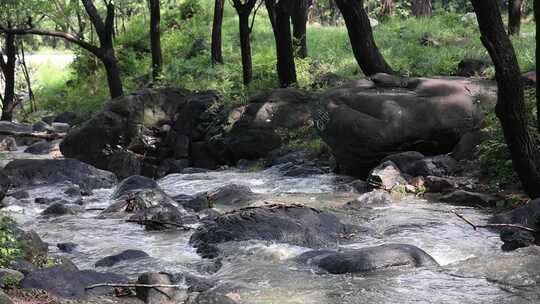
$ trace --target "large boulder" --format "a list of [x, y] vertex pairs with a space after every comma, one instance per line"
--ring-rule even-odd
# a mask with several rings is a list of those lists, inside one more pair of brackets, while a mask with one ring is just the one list
[[538, 232], [533, 232], [527, 230], [509, 227], [501, 229], [500, 235], [501, 239], [504, 243], [502, 249], [507, 251], [516, 249], [522, 247], [526, 247], [533, 244], [540, 244], [540, 217], [540, 198], [529, 202], [524, 205], [510, 211], [493, 216], [489, 221], [490, 223], [497, 224], [512, 224], [532, 229]]
[[206, 223], [197, 229], [190, 239], [191, 243], [203, 257], [215, 257], [219, 253], [217, 245], [224, 242], [231, 241], [258, 240], [284, 242], [307, 247], [323, 247], [334, 245], [345, 239], [350, 233], [355, 232], [372, 233], [366, 229], [342, 223], [339, 218], [330, 213], [300, 205], [266, 205], [259, 207], [251, 207], [240, 209], [221, 215], [213, 222]]
[[397, 153], [407, 151], [417, 151], [428, 156], [450, 153], [463, 135], [480, 128], [482, 120], [482, 107], [492, 107], [496, 98], [496, 86], [490, 82], [460, 78], [401, 78], [383, 74], [376, 74], [372, 81], [356, 81], [347, 86], [328, 91], [320, 95], [312, 110], [315, 126], [325, 142], [331, 147], [336, 158], [340, 172], [363, 177], [385, 157]]
[[300, 262], [316, 265], [332, 274], [368, 272], [394, 267], [413, 267], [438, 266], [438, 263], [428, 254], [419, 248], [415, 246], [403, 244], [386, 244], [381, 246], [363, 248], [338, 252], [327, 250], [310, 251], [303, 254], [295, 259]]
[[89, 290], [85, 290], [86, 286], [102, 283], [124, 283], [129, 282], [127, 278], [116, 274], [108, 273], [102, 273], [89, 270], [80, 271], [71, 263], [62, 263], [62, 264], [48, 268], [39, 269], [27, 274], [20, 284], [20, 288], [37, 289], [44, 290], [52, 294], [63, 298], [74, 299], [79, 299], [91, 294], [96, 294], [101, 295], [111, 293], [112, 287], [102, 287]]
[[207, 196], [208, 202], [210, 206], [216, 205], [229, 206], [238, 206], [252, 201], [257, 198], [257, 194], [253, 193], [249, 187], [244, 185], [233, 184], [229, 184], [212, 190], [207, 192]]
[[114, 266], [114, 265], [123, 261], [130, 260], [145, 258], [149, 257], [150, 256], [146, 253], [140, 250], [128, 249], [117, 254], [105, 257], [97, 261], [95, 264], [96, 267], [109, 267]]
[[13, 185], [17, 187], [21, 187], [43, 185], [49, 185], [68, 181], [85, 189], [110, 188], [116, 183], [116, 178], [113, 173], [99, 169], [74, 159], [20, 159], [12, 161], [5, 166], [4, 172], [10, 179]]
[[156, 181], [147, 177], [135, 175], [136, 176], [131, 176], [125, 179], [120, 182], [111, 196], [111, 199], [117, 199], [128, 194], [146, 189], [158, 189], [159, 187]]
[[[170, 156], [174, 156], [177, 149], [185, 149], [187, 146], [177, 147], [177, 136], [187, 136], [186, 146], [195, 137], [199, 137], [205, 133], [195, 129], [201, 126], [202, 116], [218, 98], [216, 94], [211, 92], [191, 92], [186, 90], [166, 88], [168, 89], [148, 89], [114, 99], [107, 103], [103, 110], [77, 128], [70, 131], [60, 145], [61, 152], [67, 157], [76, 158], [102, 169], [110, 169], [124, 178], [128, 174], [136, 174], [140, 172], [126, 172], [126, 166], [116, 166], [117, 162], [112, 156], [119, 151], [130, 151], [138, 157], [129, 159], [129, 166], [137, 166], [136, 161], [140, 162], [139, 168], [158, 167], [161, 160]], [[203, 119], [213, 121], [211, 115], [206, 115]], [[154, 173], [150, 168], [146, 170], [150, 173]]]
[[311, 124], [310, 105], [313, 96], [304, 91], [292, 88], [290, 88], [266, 91], [253, 95], [249, 100], [247, 105], [233, 110], [230, 114], [229, 120], [233, 121], [231, 130], [226, 136], [226, 143], [231, 151], [233, 159], [237, 161], [241, 159], [256, 159], [264, 157], [271, 151], [280, 147], [282, 143], [282, 139], [279, 133], [279, 129], [288, 130], [296, 130]]

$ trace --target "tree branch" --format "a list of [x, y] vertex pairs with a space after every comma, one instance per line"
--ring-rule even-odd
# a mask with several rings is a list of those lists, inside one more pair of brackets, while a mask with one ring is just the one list
[[104, 39], [105, 38], [104, 36], [106, 32], [105, 29], [105, 25], [92, 1], [93, 0], [82, 0], [83, 5], [92, 23], [94, 24], [96, 31], [101, 38], [102, 35]]
[[185, 287], [183, 285], [163, 284], [147, 284], [127, 283], [102, 283], [98, 284], [90, 285], [84, 288], [87, 290], [100, 287], [132, 287], [151, 288], [156, 288], [160, 287], [165, 288], [181, 288]]
[[454, 210], [451, 211], [451, 212], [468, 224], [475, 230], [479, 228], [514, 228], [529, 231], [527, 232], [538, 233], [538, 231], [534, 229], [514, 224], [476, 224], [472, 222], [463, 216], [463, 215], [459, 214]]

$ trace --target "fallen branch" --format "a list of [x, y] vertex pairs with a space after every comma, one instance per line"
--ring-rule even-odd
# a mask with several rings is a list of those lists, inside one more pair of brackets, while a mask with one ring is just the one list
[[42, 132], [42, 133], [35, 132], [31, 133], [23, 132], [0, 131], [0, 135], [4, 135], [18, 137], [27, 137], [43, 139], [51, 141], [52, 140], [60, 139], [64, 138], [66, 134], [64, 133], [46, 133]]
[[164, 225], [168, 225], [176, 227], [181, 228], [184, 230], [192, 230], [193, 228], [176, 223], [172, 222], [168, 222], [155, 220], [150, 220], [146, 219], [148, 220], [126, 220], [126, 222], [131, 223], [136, 223], [142, 225], [153, 224]]
[[161, 284], [147, 284], [127, 283], [102, 283], [98, 284], [90, 285], [86, 287], [85, 286], [85, 290], [94, 289], [94, 288], [103, 287], [108, 287], [133, 288], [137, 287], [146, 288], [182, 288], [185, 286], [183, 285]]
[[102, 211], [106, 209], [107, 208], [89, 208], [85, 209], [85, 211]]
[[475, 230], [479, 228], [513, 228], [525, 230], [529, 232], [535, 233], [539, 233], [538, 232], [537, 230], [519, 225], [513, 224], [476, 224], [466, 218], [462, 215], [458, 213], [454, 210], [451, 211], [451, 212], [468, 224]]

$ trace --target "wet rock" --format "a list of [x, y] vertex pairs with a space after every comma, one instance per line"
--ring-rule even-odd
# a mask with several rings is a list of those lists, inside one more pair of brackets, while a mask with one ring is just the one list
[[126, 250], [120, 253], [103, 258], [99, 260], [95, 263], [95, 267], [109, 267], [114, 266], [114, 265], [123, 261], [137, 259], [145, 258], [149, 257], [149, 255], [143, 251], [131, 249]]
[[11, 182], [9, 178], [5, 173], [3, 169], [0, 168], [0, 204], [11, 186]]
[[122, 180], [116, 188], [114, 192], [111, 196], [111, 199], [117, 199], [123, 196], [139, 191], [146, 189], [159, 189], [158, 183], [152, 179], [147, 177], [135, 175]]
[[426, 157], [422, 153], [414, 151], [406, 151], [399, 153], [393, 154], [386, 157], [380, 162], [383, 163], [387, 161], [391, 161], [398, 167], [400, 171], [414, 176], [414, 167], [416, 163]]
[[354, 209], [365, 208], [382, 207], [391, 205], [393, 202], [391, 195], [387, 191], [379, 190], [376, 190], [363, 194], [355, 200], [350, 202], [346, 203], [344, 207]]
[[[147, 288], [137, 287], [136, 290], [137, 297], [148, 304], [168, 304], [183, 303], [187, 297], [186, 291], [179, 288], [160, 287], [154, 288]], [[138, 277], [137, 284], [158, 285], [174, 285], [178, 284], [172, 280], [170, 275], [165, 273], [145, 273]]]
[[9, 194], [7, 195], [9, 196], [19, 200], [26, 199], [30, 197], [28, 191], [24, 190], [19, 190]]
[[31, 145], [24, 150], [25, 153], [33, 154], [38, 155], [42, 155], [49, 154], [53, 147], [53, 145], [50, 141], [42, 140]]
[[394, 187], [407, 184], [407, 181], [399, 169], [394, 163], [390, 161], [386, 161], [380, 165], [375, 168], [369, 173], [367, 181], [370, 185], [386, 190], [392, 190]]
[[129, 218], [129, 220], [143, 224], [147, 230], [164, 230], [172, 228], [177, 228], [185, 225], [197, 223], [197, 216], [189, 213], [185, 209], [180, 209], [173, 205], [168, 203], [163, 203], [157, 206], [154, 206], [137, 210], [135, 214]]
[[240, 241], [253, 239], [289, 243], [309, 247], [323, 247], [336, 244], [346, 236], [355, 230], [360, 233], [370, 234], [372, 232], [359, 227], [343, 224], [335, 215], [315, 209], [299, 205], [267, 205], [265, 206], [239, 209], [219, 216], [214, 222], [207, 223], [197, 229], [190, 239], [190, 244], [197, 248], [197, 252], [204, 257], [216, 257], [219, 252], [217, 244], [229, 241]]
[[143, 166], [140, 160], [134, 152], [128, 151], [120, 150], [112, 153], [108, 156], [108, 162], [106, 170], [112, 172], [120, 179], [126, 178], [130, 176], [142, 174]]
[[180, 172], [183, 174], [194, 174], [205, 173], [210, 172], [210, 170], [205, 168], [189, 167], [184, 169]]
[[[540, 231], [540, 199], [536, 199], [529, 202], [524, 205], [507, 212], [493, 216], [489, 221], [490, 223], [499, 224], [513, 224], [529, 228]], [[504, 242], [502, 249], [508, 251], [516, 249], [521, 247], [525, 247], [534, 244], [540, 244], [540, 234], [519, 229], [509, 228], [503, 228], [500, 233], [501, 240]]]
[[82, 212], [82, 208], [78, 205], [72, 204], [65, 204], [56, 202], [52, 204], [44, 210], [41, 214], [47, 216], [53, 216], [74, 215], [81, 212]]
[[500, 232], [500, 237], [504, 244], [502, 245], [501, 249], [504, 251], [511, 251], [515, 250], [519, 248], [527, 247], [539, 242], [537, 242], [537, 238], [534, 233], [520, 229], [516, 228], [503, 228]]
[[261, 162], [256, 160], [249, 160], [241, 159], [237, 162], [236, 166], [238, 169], [246, 171], [254, 171], [261, 168]]
[[490, 67], [490, 63], [484, 60], [474, 59], [470, 58], [466, 58], [459, 62], [458, 65], [456, 75], [459, 76], [465, 77], [480, 76], [484, 75], [485, 71]]
[[58, 243], [57, 246], [58, 249], [63, 252], [70, 253], [74, 251], [78, 245], [74, 243], [70, 242], [66, 242], [68, 243]]
[[42, 185], [49, 185], [67, 181], [77, 185], [86, 187], [91, 189], [112, 187], [116, 182], [116, 178], [113, 173], [101, 170], [74, 159], [20, 159], [9, 162], [4, 169], [5, 174], [8, 175], [14, 186], [19, 187]]
[[239, 206], [250, 202], [255, 199], [257, 195], [251, 191], [251, 189], [247, 186], [235, 184], [228, 184], [230, 185], [223, 186], [207, 192], [207, 196], [210, 207], [217, 204], [227, 206]]
[[17, 150], [17, 144], [16, 140], [12, 137], [9, 136], [4, 138], [0, 141], [0, 152], [12, 152]]
[[456, 189], [457, 188], [457, 184], [450, 178], [441, 177], [435, 176], [428, 176], [424, 177], [425, 186], [426, 186], [429, 192], [434, 192], [443, 193], [450, 192]]
[[[19, 241], [21, 245], [21, 257], [27, 261], [34, 263], [39, 264], [46, 261], [48, 256], [48, 244], [42, 240], [38, 234], [34, 230], [24, 231], [20, 229], [15, 229], [16, 237]], [[19, 269], [18, 270], [23, 271]]]
[[116, 274], [108, 273], [102, 273], [89, 270], [85, 270], [81, 271], [69, 263], [62, 264], [48, 268], [39, 269], [27, 275], [21, 282], [21, 288], [36, 289], [44, 290], [52, 294], [63, 298], [72, 299], [81, 299], [89, 294], [96, 295], [102, 295], [112, 293], [112, 287], [103, 287], [97, 288], [87, 291], [84, 290], [89, 285], [101, 283], [124, 283], [129, 282], [127, 278]]
[[366, 182], [362, 180], [356, 180], [350, 183], [350, 184], [353, 190], [357, 193], [361, 194], [366, 193], [372, 190], [371, 186]]
[[54, 132], [59, 133], [67, 133], [69, 130], [71, 126], [68, 124], [67, 123], [53, 122], [51, 125], [54, 131]]
[[266, 162], [268, 167], [270, 167], [288, 163], [295, 164], [302, 164], [310, 158], [309, 152], [301, 150], [299, 151], [289, 151], [291, 150], [280, 148], [282, 149], [277, 149], [270, 152], [267, 157]]
[[58, 199], [56, 198], [52, 198], [38, 197], [34, 199], [34, 203], [38, 204], [47, 205], [53, 202], [58, 201]]
[[413, 172], [414, 173], [410, 175], [419, 176], [446, 176], [450, 175], [455, 172], [458, 165], [456, 160], [450, 156], [446, 155], [438, 155], [440, 156], [429, 157], [419, 160], [414, 163]]
[[165, 160], [161, 162], [157, 170], [157, 174], [156, 175], [158, 178], [161, 177], [168, 175], [168, 174], [181, 173], [183, 169], [189, 166], [189, 160], [185, 159], [165, 159]]
[[471, 192], [462, 190], [458, 190], [445, 195], [438, 200], [445, 203], [453, 204], [451, 205], [469, 206], [496, 207], [497, 198], [490, 195], [478, 193]]
[[197, 167], [209, 169], [218, 169], [221, 165], [229, 162], [228, 149], [226, 143], [221, 139], [213, 139], [208, 141], [199, 141], [191, 143], [191, 159], [192, 165]]
[[302, 255], [309, 255], [309, 259], [301, 255], [297, 260], [303, 260], [310, 264], [316, 265], [332, 274], [356, 273], [363, 272], [370, 272], [393, 267], [415, 267], [438, 266], [438, 263], [428, 254], [419, 248], [411, 245], [401, 244], [386, 244], [380, 246], [349, 250], [342, 252], [334, 252], [324, 251], [308, 252]]
[[[24, 278], [24, 274], [16, 270], [5, 268], [0, 268], [0, 288], [6, 288], [5, 283], [8, 282], [13, 285], [11, 287], [18, 285], [19, 282]], [[4, 303], [1, 300], [0, 301], [0, 303]]]
[[492, 82], [460, 78], [398, 78], [393, 80], [355, 82], [343, 87], [330, 90], [318, 96], [317, 102], [313, 104], [312, 113], [316, 128], [324, 141], [330, 146], [338, 164], [339, 172], [363, 178], [387, 156], [406, 151], [417, 151], [428, 156], [450, 153], [463, 135], [479, 128], [482, 122], [482, 106], [492, 106], [496, 98], [496, 88]]
[[238, 302], [237, 302], [227, 295], [222, 293], [214, 292], [205, 292], [201, 293], [194, 299], [193, 304], [238, 304]]
[[210, 206], [206, 194], [201, 194], [193, 196], [187, 195], [178, 195], [174, 197], [172, 199], [181, 205], [185, 208], [198, 212], [208, 209]]
[[12, 304], [14, 303], [9, 296], [7, 296], [1, 289], [0, 291], [0, 303], [5, 304]]
[[71, 187], [70, 187], [65, 190], [64, 189], [64, 194], [72, 198], [79, 198], [82, 196], [82, 192], [80, 188], [77, 186], [73, 186]]
[[462, 137], [458, 143], [454, 148], [451, 154], [451, 157], [457, 160], [473, 160], [478, 158], [479, 152], [479, 147], [481, 140], [481, 132], [469, 132]]

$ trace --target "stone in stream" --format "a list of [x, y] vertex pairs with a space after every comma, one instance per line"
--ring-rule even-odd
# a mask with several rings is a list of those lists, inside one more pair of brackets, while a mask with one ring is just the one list
[[[493, 216], [489, 221], [490, 223], [497, 224], [513, 224], [533, 229], [537, 231], [540, 231], [540, 199], [536, 199], [531, 201], [530, 201], [524, 205], [507, 212]], [[502, 242], [504, 242], [503, 249], [507, 251], [516, 249], [521, 247], [525, 247], [534, 244], [540, 244], [540, 232], [536, 233], [515, 228], [508, 227], [501, 230], [500, 234]]]
[[83, 211], [83, 210], [80, 205], [70, 204], [66, 204], [58, 202], [52, 204], [48, 207], [41, 213], [42, 215], [52, 217], [57, 216], [70, 215], [74, 215]]
[[122, 252], [115, 255], [108, 256], [99, 260], [95, 263], [95, 267], [109, 267], [114, 266], [114, 265], [123, 261], [136, 259], [140, 259], [149, 257], [150, 256], [146, 253], [140, 250], [128, 249], [129, 250], [122, 251]]
[[5, 166], [4, 171], [9, 177], [15, 187], [25, 187], [43, 185], [50, 185], [68, 181], [72, 183], [89, 189], [104, 188], [112, 187], [117, 181], [113, 173], [98, 169], [74, 159], [20, 159], [12, 161]]
[[317, 130], [325, 142], [330, 146], [337, 161], [340, 173], [364, 177], [387, 156], [406, 151], [417, 151], [427, 156], [438, 155], [451, 152], [462, 136], [481, 127], [482, 119], [482, 107], [492, 107], [496, 102], [496, 86], [494, 82], [462, 78], [406, 78], [392, 77], [398, 79], [378, 81], [359, 80], [343, 87], [330, 90], [320, 94], [312, 109], [313, 117]]
[[494, 207], [496, 206], [497, 198], [491, 195], [472, 192], [467, 191], [463, 190], [457, 190], [443, 196], [439, 198], [440, 203], [441, 202], [462, 206], [471, 206]]
[[421, 160], [426, 157], [422, 153], [415, 151], [406, 151], [390, 155], [384, 158], [380, 163], [384, 163], [387, 161], [392, 161], [399, 169], [401, 171], [410, 175], [414, 175], [414, 167], [417, 161]]
[[90, 270], [84, 270], [80, 271], [76, 266], [71, 263], [63, 263], [56, 266], [38, 269], [28, 274], [21, 282], [20, 287], [30, 289], [40, 289], [60, 297], [70, 299], [80, 299], [89, 295], [103, 295], [112, 293], [112, 287], [100, 287], [89, 290], [85, 290], [86, 286], [102, 283], [127, 283], [129, 279], [123, 276], [111, 273], [103, 273]]
[[158, 184], [152, 179], [144, 176], [135, 175], [124, 179], [119, 184], [116, 188], [114, 192], [111, 196], [111, 199], [117, 199], [123, 196], [128, 194], [146, 189], [155, 189], [159, 188]]
[[216, 257], [219, 253], [218, 244], [230, 241], [256, 240], [282, 242], [308, 247], [324, 247], [335, 245], [341, 241], [345, 241], [348, 235], [355, 233], [367, 235], [375, 235], [372, 230], [365, 228], [342, 223], [337, 216], [327, 212], [300, 205], [267, 205], [258, 207], [251, 207], [235, 210], [221, 215], [213, 222], [208, 222], [199, 227], [191, 237], [190, 242], [203, 257], [210, 258]]
[[206, 193], [195, 195], [194, 196], [182, 194], [173, 197], [173, 200], [180, 204], [181, 205], [185, 208], [192, 210], [196, 212], [199, 212], [207, 209], [210, 208], [209, 202]]
[[354, 209], [366, 208], [381, 207], [389, 206], [394, 202], [391, 195], [387, 191], [381, 190], [376, 190], [363, 194], [355, 200], [347, 203], [344, 206], [345, 208]]
[[63, 252], [69, 253], [73, 252], [78, 245], [74, 243], [70, 242], [66, 242], [68, 243], [58, 243], [57, 246], [58, 249]]
[[207, 196], [208, 200], [210, 206], [218, 205], [229, 206], [240, 206], [256, 199], [258, 195], [252, 192], [250, 188], [247, 186], [235, 184], [230, 184], [228, 185], [222, 186], [207, 192]]
[[9, 178], [5, 173], [3, 169], [0, 168], [0, 203], [1, 203], [8, 191], [11, 186], [11, 182]]
[[[183, 303], [187, 298], [187, 294], [185, 289], [183, 289], [172, 287], [160, 287], [152, 288], [136, 287], [136, 293], [138, 298], [148, 304], [168, 304]], [[145, 273], [140, 275], [137, 281], [137, 284], [154, 285], [175, 285], [179, 283], [172, 280], [171, 275], [164, 273]]]
[[372, 186], [380, 188], [384, 190], [391, 190], [395, 187], [405, 185], [407, 185], [407, 181], [405, 177], [396, 165], [391, 161], [386, 161], [380, 165], [375, 168], [369, 173], [367, 181]]
[[310, 251], [303, 254], [296, 258], [297, 262], [315, 265], [333, 274], [355, 273], [364, 272], [370, 272], [393, 267], [415, 267], [438, 266], [438, 263], [429, 255], [418, 247], [404, 244], [387, 244], [378, 246], [356, 249], [339, 252], [328, 250], [322, 250]]
[[20, 190], [13, 192], [7, 195], [10, 197], [12, 197], [19, 200], [26, 199], [30, 197], [30, 194], [25, 190]]

